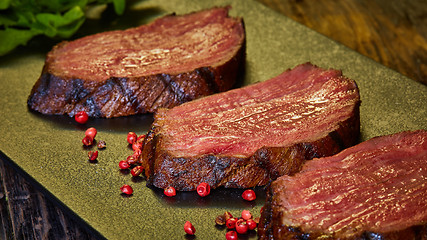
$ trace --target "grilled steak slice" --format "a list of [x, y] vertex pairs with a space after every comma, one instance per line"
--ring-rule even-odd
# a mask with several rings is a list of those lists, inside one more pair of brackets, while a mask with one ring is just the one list
[[267, 81], [198, 99], [170, 109], [159, 109], [155, 115], [155, 120], [143, 146], [141, 158], [149, 184], [161, 188], [172, 186], [179, 190], [194, 190], [200, 182], [206, 182], [213, 188], [221, 186], [237, 188], [243, 188], [266, 184], [270, 179], [285, 174], [290, 174], [299, 170], [303, 161], [319, 156], [329, 156], [358, 142], [359, 128], [359, 93], [355, 82], [342, 76], [341, 71], [321, 69], [307, 62], [287, 71]]
[[267, 202], [262, 213], [258, 232], [260, 239], [427, 239], [427, 130], [418, 130], [374, 138], [347, 149], [333, 156], [316, 159], [306, 162], [300, 172], [292, 176], [282, 176], [272, 182], [269, 188]]
[[232, 88], [244, 63], [245, 32], [242, 18], [228, 17], [228, 8], [215, 8], [180, 16], [172, 15], [160, 18], [150, 24], [122, 31], [105, 32], [58, 44], [48, 53], [42, 73], [32, 90], [28, 100], [29, 108], [45, 114], [67, 114], [72, 116], [83, 109], [92, 117], [104, 117], [108, 118], [155, 111], [159, 107], [172, 107], [187, 101]]

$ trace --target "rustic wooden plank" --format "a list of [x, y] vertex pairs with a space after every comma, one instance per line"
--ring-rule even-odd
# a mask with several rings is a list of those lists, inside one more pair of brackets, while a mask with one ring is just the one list
[[4, 182], [5, 170], [3, 166], [3, 161], [0, 160], [0, 239], [13, 239], [13, 231], [12, 224], [8, 208], [7, 195], [4, 186]]
[[71, 239], [94, 240], [99, 236], [93, 235], [91, 231], [80, 225], [78, 221], [72, 216], [66, 213], [57, 203], [53, 201], [42, 191], [37, 187], [35, 187], [33, 182], [27, 179], [17, 170], [0, 159], [1, 178], [2, 188], [4, 196], [0, 201], [1, 213], [1, 219], [4, 223], [2, 232], [1, 239], [27, 239], [31, 240], [52, 239]]
[[343, 44], [372, 59], [413, 79], [427, 85], [427, 1], [421, 0], [402, 1], [398, 0], [343, 0], [339, 1], [333, 0], [257, 0], [260, 2], [322, 34]]

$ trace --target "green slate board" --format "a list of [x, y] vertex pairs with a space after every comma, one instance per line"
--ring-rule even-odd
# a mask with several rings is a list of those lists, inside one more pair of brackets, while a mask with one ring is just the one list
[[[239, 197], [243, 190], [216, 189], [209, 196], [201, 199], [195, 192], [180, 193], [174, 198], [164, 197], [160, 189], [146, 188], [144, 180], [132, 179], [130, 175], [120, 173], [117, 162], [132, 153], [126, 142], [127, 131], [134, 131], [139, 134], [146, 133], [152, 120], [150, 115], [142, 115], [112, 119], [93, 119], [85, 126], [80, 126], [67, 116], [45, 116], [28, 111], [26, 101], [31, 89], [42, 69], [45, 55], [52, 46], [48, 41], [40, 45], [34, 44], [18, 50], [0, 59], [0, 129], [1, 135], [0, 144], [1, 156], [7, 161], [11, 161], [26, 173], [59, 202], [102, 236], [108, 239], [187, 239], [183, 229], [184, 222], [188, 220], [195, 224], [197, 239], [224, 239], [226, 230], [215, 228], [214, 218], [226, 210], [238, 215], [242, 209], [248, 209], [258, 216], [265, 199], [263, 189], [257, 189], [258, 199], [250, 204]], [[265, 80], [275, 76], [287, 69], [308, 61], [325, 68], [341, 69], [344, 75], [357, 81], [361, 96], [361, 141], [372, 137], [406, 130], [427, 129], [427, 88], [293, 21], [254, 1], [248, 0], [213, 0], [209, 1], [183, 0], [148, 0], [134, 3], [126, 14], [112, 25], [88, 24], [80, 31], [80, 35], [113, 29], [131, 27], [148, 22], [159, 16], [172, 13], [182, 14], [216, 6], [232, 5], [230, 15], [244, 17], [247, 36], [247, 57], [244, 85]], [[107, 141], [107, 148], [99, 153], [99, 162], [92, 164], [87, 162], [86, 152], [80, 142], [84, 134], [83, 130], [91, 125], [98, 129], [97, 139]], [[123, 184], [131, 184], [135, 190], [132, 197], [123, 197], [119, 189]], [[254, 233], [247, 238], [257, 238]]]

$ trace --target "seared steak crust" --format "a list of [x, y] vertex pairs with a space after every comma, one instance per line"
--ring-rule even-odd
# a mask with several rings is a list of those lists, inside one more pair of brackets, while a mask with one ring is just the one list
[[255, 156], [248, 158], [220, 156], [210, 154], [194, 157], [177, 157], [171, 156], [168, 152], [161, 150], [156, 151], [156, 149], [161, 149], [161, 139], [155, 133], [154, 128], [146, 137], [140, 160], [144, 167], [147, 180], [147, 185], [152, 185], [161, 188], [172, 186], [181, 191], [190, 191], [195, 190], [198, 184], [202, 182], [208, 183], [212, 189], [221, 186], [232, 188], [242, 188], [252, 186], [265, 185], [269, 180], [267, 171]]
[[[161, 109], [156, 112], [152, 128], [145, 140], [140, 160], [144, 166], [148, 184], [161, 188], [172, 186], [179, 190], [189, 191], [195, 189], [199, 183], [206, 182], [213, 188], [221, 186], [232, 188], [245, 188], [264, 185], [281, 175], [297, 173], [304, 162], [315, 157], [329, 156], [357, 143], [360, 131], [359, 116], [359, 106], [360, 102], [357, 87], [354, 82], [341, 76], [337, 71], [324, 71], [310, 64], [302, 64], [284, 75], [289, 74], [293, 80], [297, 82], [302, 79], [294, 79], [294, 75], [304, 74], [310, 76], [302, 82], [304, 87], [297, 92], [303, 96], [283, 96], [278, 90], [272, 100], [257, 101], [254, 96], [248, 94], [257, 94], [264, 99], [270, 98], [257, 89], [271, 93], [267, 88], [277, 89], [281, 84], [279, 79], [254, 85], [199, 99], [171, 109]], [[339, 110], [340, 120], [321, 125], [322, 131], [312, 126], [313, 131], [305, 129], [307, 136], [293, 135], [294, 129], [287, 130], [291, 133], [284, 133], [279, 127], [287, 128], [286, 124], [298, 129], [300, 123], [295, 124], [294, 119], [301, 122], [306, 109], [295, 109], [295, 105], [306, 105], [300, 102], [296, 104], [281, 100], [281, 98], [302, 99], [325, 105], [313, 107], [306, 116], [311, 115], [315, 109], [321, 111], [327, 109], [328, 101], [319, 96], [317, 90], [326, 96], [323, 91], [336, 91], [328, 84], [328, 90], [322, 89], [311, 90], [309, 86], [316, 83], [306, 83], [304, 81], [337, 81], [339, 96], [345, 98], [343, 111]], [[232, 131], [240, 127], [245, 131], [251, 130], [247, 140], [252, 144], [258, 133], [262, 138], [283, 138], [282, 142], [271, 144], [256, 141], [253, 152], [245, 146], [246, 137]], [[268, 127], [273, 123], [276, 135], [266, 135], [259, 126], [263, 125]], [[244, 102], [250, 102], [237, 107], [228, 107], [233, 104], [238, 105], [238, 101], [232, 98], [245, 98]], [[340, 100], [335, 100], [332, 108], [340, 108]], [[306, 88], [317, 93], [305, 95]], [[322, 122], [322, 118], [308, 117]], [[277, 126], [276, 122], [283, 122], [284, 126]], [[301, 140], [289, 139], [291, 135]], [[214, 104], [221, 101], [226, 101], [221, 105]], [[279, 136], [283, 134], [291, 134], [287, 137]], [[201, 104], [207, 107], [200, 110]], [[332, 92], [328, 97], [336, 94]], [[288, 110], [289, 104], [292, 111]], [[290, 112], [292, 117], [287, 117]], [[234, 140], [225, 144], [230, 139]], [[215, 109], [221, 109], [217, 113]], [[253, 124], [254, 121], [261, 124]]]
[[289, 239], [308, 240], [335, 240], [339, 239], [344, 240], [418, 240], [427, 240], [427, 225], [420, 225], [412, 226], [402, 230], [383, 233], [378, 233], [367, 231], [363, 231], [362, 233], [354, 235], [350, 237], [342, 238], [343, 237], [338, 238], [332, 235], [319, 232], [304, 232], [298, 227], [294, 227], [279, 223], [283, 216], [282, 212], [273, 211], [274, 207], [272, 201], [272, 196], [271, 189], [268, 188], [266, 204], [263, 206], [259, 225], [257, 230], [258, 238], [260, 240], [285, 240]]
[[321, 139], [311, 142], [298, 143], [287, 147], [263, 147], [258, 150], [250, 157], [239, 157], [221, 156], [210, 154], [194, 157], [175, 157], [162, 149], [162, 139], [155, 134], [156, 130], [152, 129], [147, 136], [144, 145], [143, 152], [140, 158], [145, 167], [145, 173], [148, 180], [147, 184], [161, 188], [165, 188], [172, 185], [176, 190], [187, 191], [195, 190], [198, 184], [202, 182], [207, 182], [213, 189], [222, 186], [229, 188], [247, 188], [257, 186], [264, 186], [271, 180], [283, 175], [292, 175], [299, 172], [304, 162], [315, 158], [329, 156], [337, 153], [343, 149], [351, 146], [357, 143], [359, 134], [359, 116], [357, 107], [353, 116], [341, 124], [337, 130], [330, 133]]
[[[27, 102], [30, 109], [46, 114], [67, 114], [71, 116], [84, 109], [90, 117], [103, 117], [107, 118], [153, 112], [160, 107], [169, 108], [200, 97], [227, 90], [232, 88], [243, 68], [245, 49], [245, 40], [243, 20], [239, 18], [232, 18], [227, 15], [229, 8], [215, 8], [182, 16], [168, 16], [161, 18], [150, 24], [127, 30], [101, 33], [68, 42], [63, 42], [55, 46], [48, 54], [40, 77], [33, 87]], [[210, 31], [224, 32], [213, 37], [204, 35]], [[209, 53], [198, 53], [203, 50], [203, 45]], [[186, 26], [174, 26], [175, 22]]]
[[169, 108], [197, 98], [226, 90], [231, 88], [237, 77], [236, 69], [241, 58], [241, 53], [238, 57], [234, 58], [224, 66], [216, 69], [209, 67], [204, 67], [191, 72], [174, 75], [166, 74], [160, 74], [141, 77], [123, 78], [111, 78], [101, 82], [90, 82], [80, 79], [64, 79], [48, 73], [45, 67], [41, 76], [35, 85], [28, 100], [28, 106], [34, 110], [46, 114], [55, 114], [59, 115], [66, 114], [73, 116], [80, 111], [86, 111], [90, 117], [103, 117], [108, 118], [133, 115], [141, 113], [152, 112], [161, 107]]
[[300, 172], [292, 176], [282, 176], [269, 184], [267, 194], [267, 200], [262, 210], [258, 233], [260, 239], [305, 239], [309, 240], [332, 239], [397, 239], [406, 239], [410, 240], [427, 239], [427, 206], [425, 201], [427, 181], [426, 177], [427, 135], [426, 130], [418, 130], [377, 137], [347, 149], [333, 156], [313, 160], [306, 163]]

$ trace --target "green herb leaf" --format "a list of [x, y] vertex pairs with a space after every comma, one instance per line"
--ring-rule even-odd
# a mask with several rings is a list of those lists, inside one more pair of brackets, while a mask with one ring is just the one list
[[24, 45], [33, 37], [37, 35], [42, 34], [52, 38], [56, 37], [67, 38], [73, 35], [81, 26], [85, 20], [85, 15], [83, 11], [87, 5], [100, 4], [113, 4], [116, 13], [120, 15], [124, 13], [126, 0], [0, 0], [0, 56], [9, 52], [19, 45]]
[[0, 0], [0, 10], [3, 10], [9, 8], [11, 1], [12, 0]]
[[61, 37], [70, 37], [81, 25], [85, 20], [83, 12], [80, 7], [76, 6], [71, 9], [63, 15], [50, 13], [41, 13], [36, 15], [36, 22], [31, 25], [32, 28], [44, 32], [44, 34], [50, 37], [60, 36]]
[[20, 30], [11, 28], [7, 28], [3, 30], [0, 30], [0, 55], [2, 55], [6, 54], [16, 48], [17, 46], [22, 45], [26, 45], [29, 40], [35, 36], [41, 34], [40, 32], [33, 30]]
[[125, 7], [125, 0], [113, 0], [114, 7], [116, 14], [121, 15], [124, 13]]
[[7, 26], [16, 25], [16, 18], [15, 20], [14, 16], [9, 15], [5, 14], [1, 15], [0, 16], [0, 26], [2, 25]]
[[43, 8], [44, 10], [43, 12], [61, 13], [67, 11], [72, 8], [76, 6], [80, 7], [82, 10], [88, 4], [88, 0], [37, 0], [37, 5]]

